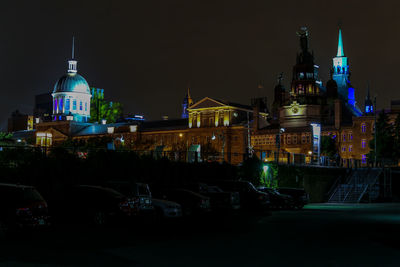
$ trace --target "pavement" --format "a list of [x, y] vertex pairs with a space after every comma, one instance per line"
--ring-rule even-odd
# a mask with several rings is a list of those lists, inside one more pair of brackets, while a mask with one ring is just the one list
[[309, 204], [301, 211], [275, 211], [271, 216], [255, 213], [227, 214], [172, 221], [155, 224], [140, 224], [104, 229], [73, 228], [64, 226], [26, 236], [21, 236], [4, 240], [0, 245], [0, 266], [208, 266], [384, 266], [400, 266], [400, 204], [322, 204]]

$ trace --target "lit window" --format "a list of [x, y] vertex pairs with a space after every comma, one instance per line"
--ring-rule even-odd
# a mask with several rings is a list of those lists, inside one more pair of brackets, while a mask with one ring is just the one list
[[76, 110], [77, 108], [77, 104], [76, 100], [73, 100], [73, 110]]
[[346, 152], [346, 146], [342, 146], [342, 152]]
[[353, 140], [353, 136], [351, 132], [349, 133], [348, 134], [348, 140]]
[[56, 114], [57, 112], [57, 99], [54, 99], [54, 105], [53, 103], [54, 106], [54, 110]]
[[365, 164], [367, 160], [366, 154], [365, 156], [363, 153], [362, 158], [362, 163]]
[[350, 145], [349, 148], [349, 152], [352, 152], [352, 145]]
[[361, 143], [361, 147], [364, 148], [366, 148], [366, 142], [367, 144], [366, 139], [362, 139]]
[[361, 132], [364, 133], [366, 132], [366, 125], [364, 122], [361, 126]]
[[66, 99], [65, 108], [66, 111], [69, 111], [70, 109], [70, 99]]
[[60, 98], [59, 103], [59, 109], [61, 113], [63, 109], [63, 98]]
[[346, 134], [343, 134], [342, 137], [342, 141], [345, 142], [346, 140]]

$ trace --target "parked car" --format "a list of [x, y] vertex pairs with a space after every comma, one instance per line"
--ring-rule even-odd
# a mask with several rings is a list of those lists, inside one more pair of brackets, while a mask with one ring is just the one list
[[155, 211], [156, 218], [160, 219], [163, 218], [178, 218], [182, 216], [182, 210], [181, 205], [175, 202], [159, 199], [153, 199], [153, 203]]
[[309, 196], [303, 188], [277, 188], [277, 191], [282, 194], [290, 195], [293, 199], [293, 203], [294, 207], [298, 209], [302, 209], [304, 206], [305, 205], [309, 203]]
[[21, 229], [31, 229], [41, 227], [45, 227], [49, 225], [49, 218], [47, 204], [39, 192], [34, 187], [25, 185], [9, 184], [0, 183], [0, 233], [5, 234], [11, 231]]
[[49, 207], [57, 220], [61, 223], [84, 224], [90, 224], [99, 226], [103, 226], [112, 223], [129, 218], [132, 214], [134, 209], [134, 203], [121, 193], [113, 189], [104, 187], [89, 185], [78, 185], [63, 190], [58, 194], [58, 198], [49, 203]]
[[294, 207], [294, 202], [292, 197], [288, 195], [284, 194], [282, 194], [275, 189], [274, 188], [260, 187], [259, 186], [258, 190], [266, 193], [269, 194], [270, 198], [270, 207], [273, 209], [293, 209]]
[[217, 186], [211, 186], [204, 183], [196, 183], [185, 186], [186, 188], [192, 190], [192, 191], [208, 197], [210, 198], [210, 205], [211, 209], [220, 210], [234, 210], [240, 208], [240, 197], [238, 192], [227, 192], [223, 190]]
[[152, 202], [152, 195], [148, 184], [142, 183], [133, 183], [122, 181], [114, 181], [112, 182], [108, 182], [106, 185], [116, 190], [124, 195], [130, 199], [134, 204], [134, 209], [135, 215], [150, 215], [153, 213], [154, 209]]
[[252, 210], [267, 209], [269, 208], [270, 200], [268, 193], [261, 192], [255, 188], [253, 184], [247, 181], [222, 180], [220, 181], [215, 181], [214, 184], [219, 187], [223, 190], [233, 192], [238, 192], [240, 197], [240, 202], [241, 208]]
[[184, 189], [161, 189], [155, 190], [153, 189], [154, 196], [160, 199], [176, 202], [182, 206], [183, 215], [191, 215], [204, 213], [210, 211], [210, 201], [209, 197], [204, 196], [200, 194]]

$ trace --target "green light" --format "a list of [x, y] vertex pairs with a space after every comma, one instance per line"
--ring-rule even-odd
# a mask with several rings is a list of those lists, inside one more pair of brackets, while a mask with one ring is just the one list
[[269, 166], [268, 165], [264, 165], [263, 168], [264, 173], [267, 173], [269, 168]]

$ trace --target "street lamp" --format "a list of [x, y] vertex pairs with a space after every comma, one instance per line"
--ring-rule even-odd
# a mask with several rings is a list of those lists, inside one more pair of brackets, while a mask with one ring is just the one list
[[277, 148], [277, 162], [279, 165], [279, 156], [281, 141], [281, 134], [285, 132], [285, 128], [280, 128], [277, 138], [279, 140], [276, 140]]

